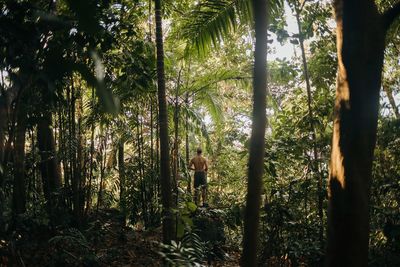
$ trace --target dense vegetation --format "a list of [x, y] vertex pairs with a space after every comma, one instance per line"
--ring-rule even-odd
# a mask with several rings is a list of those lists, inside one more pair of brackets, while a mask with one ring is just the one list
[[[284, 266], [345, 266], [400, 266], [400, 110], [400, 41], [398, 16], [400, 5], [397, 1], [347, 0], [326, 1], [306, 0], [129, 0], [32, 0], [0, 0], [0, 266], [174, 266]], [[196, 206], [194, 199], [193, 175], [188, 164], [199, 146], [209, 161], [208, 182], [208, 207]]]

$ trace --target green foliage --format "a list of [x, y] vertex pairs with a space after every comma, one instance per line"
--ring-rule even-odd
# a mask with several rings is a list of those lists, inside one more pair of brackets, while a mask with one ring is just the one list
[[247, 0], [222, 0], [224, 1], [209, 0], [205, 1], [200, 1], [199, 3], [190, 14], [185, 22], [182, 31], [182, 37], [190, 41], [191, 45], [194, 45], [200, 53], [208, 52], [212, 45], [217, 46], [217, 43], [221, 42], [221, 39], [237, 27], [238, 19], [244, 20], [245, 23], [250, 22], [252, 14], [251, 2]]
[[400, 169], [397, 163], [400, 159], [399, 146], [399, 120], [387, 118], [381, 118], [378, 129], [378, 134], [377, 147], [375, 151], [375, 160], [373, 168], [373, 178], [371, 197], [371, 226], [370, 239], [371, 251], [370, 262], [371, 266], [394, 266], [400, 263], [399, 253], [400, 249], [399, 244], [399, 237], [400, 216], [399, 212], [400, 188], [398, 177], [400, 177]]
[[195, 232], [189, 231], [183, 236], [181, 241], [177, 242], [173, 241], [170, 245], [166, 244], [160, 244], [161, 251], [159, 253], [163, 259], [173, 266], [181, 266], [196, 267], [205, 266], [204, 261], [207, 255], [207, 246]]
[[49, 244], [55, 249], [56, 253], [52, 259], [54, 265], [58, 265], [81, 266], [95, 266], [99, 264], [97, 256], [94, 253], [84, 235], [78, 230], [73, 228], [70, 228], [61, 233], [61, 235], [55, 236], [49, 240]]

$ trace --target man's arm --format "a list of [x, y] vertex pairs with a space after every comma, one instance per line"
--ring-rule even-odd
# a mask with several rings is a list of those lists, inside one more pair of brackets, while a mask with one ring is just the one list
[[208, 170], [208, 166], [207, 159], [205, 159], [205, 172], [209, 171]]

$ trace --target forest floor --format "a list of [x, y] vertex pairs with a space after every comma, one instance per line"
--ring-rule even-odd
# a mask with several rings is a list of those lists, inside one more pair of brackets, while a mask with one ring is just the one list
[[[64, 266], [89, 266], [93, 267], [118, 266], [122, 267], [127, 266], [144, 266], [148, 267], [161, 266], [161, 258], [158, 253], [159, 249], [158, 241], [160, 243], [162, 237], [161, 228], [145, 231], [135, 230], [123, 226], [116, 210], [104, 210], [99, 212], [97, 216], [93, 218], [89, 228], [81, 232], [71, 228], [61, 230], [51, 233], [45, 230], [45, 229], [19, 233], [14, 236], [13, 241], [0, 240], [0, 267], [7, 266], [36, 267], [55, 266], [59, 267]], [[231, 267], [239, 266], [240, 252], [233, 250], [231, 251], [225, 251], [228, 257], [225, 261], [217, 261], [210, 264], [204, 263], [204, 266], [213, 266], [218, 267], [233, 266]]]

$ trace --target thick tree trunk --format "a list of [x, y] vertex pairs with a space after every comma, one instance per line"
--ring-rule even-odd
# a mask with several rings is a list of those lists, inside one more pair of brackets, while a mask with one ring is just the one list
[[266, 111], [267, 79], [267, 66], [266, 62], [267, 50], [267, 0], [252, 0], [255, 24], [255, 36], [256, 40], [254, 56], [253, 100], [252, 130], [250, 144], [246, 206], [244, 217], [244, 230], [243, 253], [240, 265], [252, 267], [257, 266], [257, 259], [259, 216], [261, 200], [262, 180], [264, 167], [265, 145]]
[[25, 165], [25, 147], [26, 119], [26, 113], [23, 106], [19, 103], [17, 110], [17, 122], [15, 135], [14, 152], [14, 157], [13, 155], [14, 163], [14, 174], [13, 197], [13, 212], [15, 215], [24, 213], [26, 209], [26, 200]]
[[169, 153], [168, 119], [165, 81], [164, 62], [163, 39], [162, 27], [161, 8], [161, 0], [155, 0], [156, 37], [157, 57], [157, 67], [158, 89], [159, 113], [160, 148], [160, 170], [163, 211], [163, 243], [170, 243], [175, 236], [174, 220], [172, 210], [172, 195]]
[[399, 11], [399, 5], [382, 16], [378, 12], [373, 0], [358, 1], [354, 0], [335, 0], [335, 6], [337, 30], [338, 71], [331, 159], [330, 168], [329, 186], [327, 266], [367, 266], [368, 256], [369, 230], [369, 200], [373, 155], [376, 139], [379, 99], [384, 52], [385, 33]]

